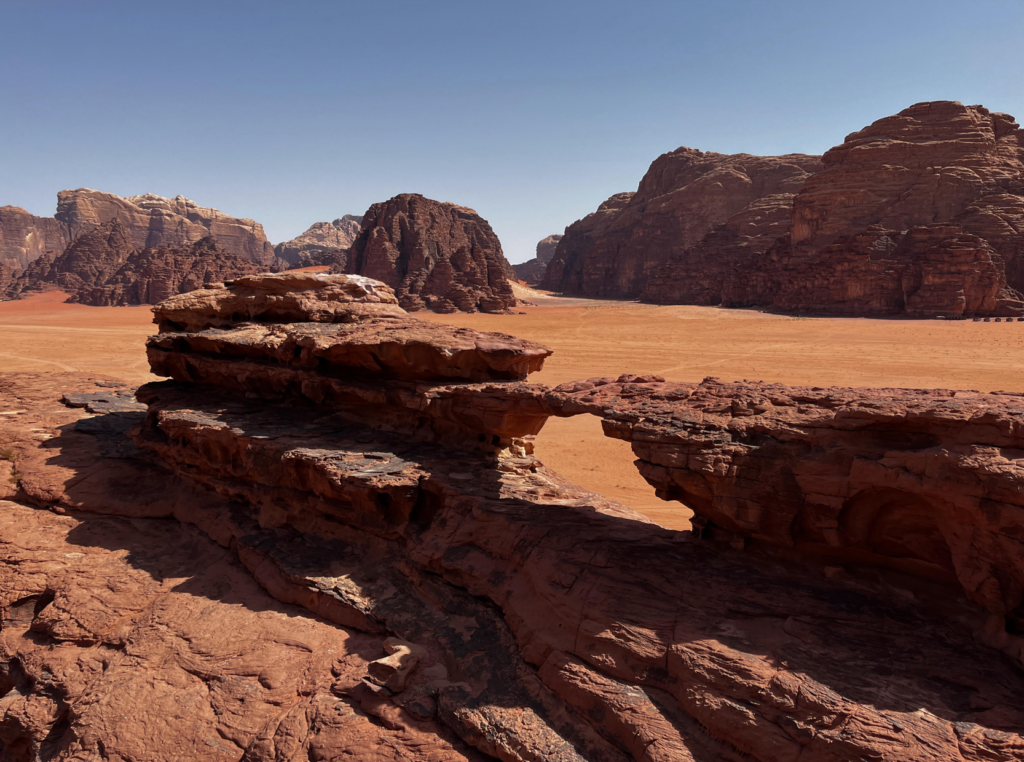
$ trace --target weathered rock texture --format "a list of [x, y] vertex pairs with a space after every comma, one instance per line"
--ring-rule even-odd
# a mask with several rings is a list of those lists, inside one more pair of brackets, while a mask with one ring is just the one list
[[500, 242], [488, 223], [472, 209], [427, 199], [418, 194], [402, 194], [382, 203], [374, 204], [363, 217], [361, 232], [351, 247], [345, 271], [382, 281], [394, 289], [403, 308], [409, 311], [428, 309], [438, 312], [468, 311], [503, 312], [516, 304], [508, 279], [516, 276], [502, 253]]
[[554, 256], [558, 243], [562, 238], [562, 234], [553, 234], [537, 243], [535, 258], [513, 266], [517, 278], [530, 285], [537, 285], [543, 280], [548, 264]]
[[275, 248], [276, 256], [294, 266], [307, 266], [325, 263], [320, 261], [327, 254], [337, 255], [340, 250], [348, 250], [359, 233], [362, 217], [355, 215], [346, 215], [331, 222], [316, 222], [302, 234], [292, 240], [277, 244]]
[[780, 311], [865, 316], [906, 315], [914, 317], [1024, 314], [1024, 134], [1011, 116], [946, 101], [918, 104], [856, 132], [823, 156], [824, 170], [810, 177], [787, 211], [784, 204], [761, 210], [755, 224], [741, 216], [728, 222], [695, 247], [674, 258], [651, 279], [643, 294], [644, 301], [766, 307]]
[[122, 198], [113, 194], [86, 189], [77, 189], [58, 192], [56, 220], [64, 225], [71, 241], [106, 223], [117, 220], [127, 229], [134, 248], [140, 250], [147, 248], [179, 248], [188, 246], [210, 236], [214, 237], [225, 251], [263, 265], [273, 264], [275, 254], [260, 224], [250, 219], [236, 218], [211, 208], [203, 207], [180, 195], [170, 199], [152, 194]]
[[549, 266], [542, 287], [563, 293], [595, 297], [632, 298], [640, 295], [654, 271], [667, 261], [681, 257], [718, 227], [732, 222], [733, 233], [745, 251], [728, 255], [728, 260], [716, 265], [721, 254], [712, 244], [711, 266], [733, 267], [733, 259], [742, 259], [772, 240], [779, 208], [786, 208], [807, 178], [821, 168], [820, 157], [797, 154], [774, 157], [757, 157], [744, 154], [726, 155], [681, 148], [655, 159], [634, 195], [618, 194], [602, 204], [598, 211], [568, 227]]
[[[747, 384], [672, 384], [655, 377], [598, 378], [550, 389], [523, 380], [550, 352], [529, 342], [395, 316], [365, 316], [361, 307], [390, 303], [388, 287], [341, 276], [291, 281], [288, 273], [201, 292], [189, 317], [187, 294], [156, 310], [165, 330], [148, 342], [153, 371], [174, 378], [138, 390], [104, 387], [64, 389], [68, 408], [55, 405], [54, 376], [0, 379], [0, 406], [20, 411], [0, 427], [2, 497], [131, 518], [39, 517], [27, 507], [0, 508], [0, 557], [5, 625], [0, 635], [9, 687], [0, 741], [25, 758], [77, 759], [93, 750], [144, 748], [145, 726], [159, 715], [159, 739], [183, 735], [181, 755], [211, 738], [238, 760], [357, 758], [646, 761], [849, 760], [996, 762], [1024, 759], [1024, 682], [1015, 608], [1020, 602], [1020, 460], [1024, 397], [972, 393], [809, 389]], [[686, 499], [702, 519], [701, 533], [664, 531], [629, 509], [569, 484], [532, 457], [531, 436], [550, 415], [601, 415], [607, 434], [632, 441], [642, 474], [668, 499]], [[226, 558], [188, 529], [163, 542], [155, 517], [176, 517], [231, 551]], [[233, 575], [246, 568], [279, 605]], [[68, 531], [84, 549], [67, 552]], [[222, 323], [239, 303], [238, 323]]]
[[1024, 315], [1024, 133], [1009, 115], [989, 112], [986, 108], [945, 101], [918, 104], [854, 133], [824, 156], [825, 171], [812, 178], [794, 202], [790, 232], [756, 266], [751, 276], [758, 301], [778, 309], [865, 315]]
[[157, 303], [173, 295], [192, 291], [205, 285], [259, 272], [262, 268], [251, 261], [225, 251], [212, 236], [178, 249], [146, 249], [136, 252], [128, 227], [115, 220], [79, 236], [61, 255], [52, 260], [48, 254], [36, 260], [7, 287], [6, 294], [15, 297], [38, 291], [61, 290], [71, 295], [69, 301], [97, 306], [119, 306], [131, 304]]
[[0, 210], [0, 267], [6, 267], [14, 271], [20, 271], [28, 267], [30, 263], [45, 255], [54, 256], [59, 255], [69, 243], [69, 234], [65, 226], [53, 218], [37, 217], [18, 207], [4, 205]]

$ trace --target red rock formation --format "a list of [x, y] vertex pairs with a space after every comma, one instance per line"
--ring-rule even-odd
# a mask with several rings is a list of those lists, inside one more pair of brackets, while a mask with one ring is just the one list
[[46, 255], [32, 262], [10, 287], [10, 295], [17, 296], [34, 291], [61, 290], [73, 295], [106, 283], [123, 265], [133, 250], [129, 230], [115, 220], [78, 237], [64, 252], [57, 256]]
[[953, 102], [920, 103], [858, 131], [824, 155], [825, 170], [809, 180], [794, 202], [791, 233], [762, 258], [752, 273], [759, 303], [783, 310], [837, 314], [934, 316], [1024, 314], [1024, 135], [1011, 116]]
[[0, 210], [0, 266], [5, 266], [15, 271], [20, 271], [28, 267], [30, 263], [44, 255], [57, 256], [64, 250], [70, 241], [66, 228], [54, 218], [37, 217], [18, 207], [4, 205]]
[[316, 222], [302, 234], [292, 240], [277, 244], [275, 248], [276, 256], [294, 266], [307, 266], [327, 263], [318, 261], [326, 253], [349, 249], [360, 231], [361, 216], [353, 215], [346, 215], [331, 222]]
[[[151, 712], [124, 713], [125, 702], [159, 703], [195, 686], [197, 697], [160, 716], [160, 738], [188, 729], [183, 746], [211, 731], [245, 759], [356, 757], [444, 760], [479, 755], [514, 761], [854, 760], [1010, 762], [1024, 756], [1020, 639], [958, 592], [959, 585], [988, 607], [1019, 605], [1020, 455], [1024, 397], [934, 392], [804, 389], [766, 385], [670, 384], [654, 377], [597, 378], [552, 389], [518, 380], [539, 367], [549, 350], [519, 340], [396, 316], [366, 316], [363, 306], [389, 304], [387, 288], [337, 276], [294, 282], [288, 273], [175, 298], [156, 312], [166, 330], [148, 343], [154, 371], [176, 379], [139, 388], [144, 413], [127, 390], [66, 389], [65, 399], [92, 414], [55, 406], [54, 376], [0, 379], [0, 405], [24, 410], [0, 431], [9, 495], [68, 510], [132, 516], [132, 523], [113, 518], [39, 522], [28, 508], [0, 509], [0, 590], [6, 591], [0, 658], [11, 685], [0, 741], [22, 754], [72, 760], [80, 747], [129, 749]], [[661, 529], [636, 513], [568, 483], [533, 458], [529, 435], [548, 415], [600, 414], [608, 434], [632, 441], [642, 473], [670, 499], [684, 497], [707, 522], [700, 537]], [[225, 577], [200, 538], [188, 533], [161, 544], [144, 517], [175, 517], [213, 538], [279, 602], [303, 607], [337, 626], [336, 637]], [[199, 597], [207, 629], [173, 596], [183, 591]], [[894, 566], [930, 579], [864, 572], [862, 563]], [[948, 569], [937, 536], [952, 531]], [[355, 708], [380, 723], [345, 723]], [[271, 631], [241, 643], [266, 617]], [[65, 527], [84, 549], [68, 553]], [[239, 304], [238, 324], [222, 324]], [[125, 562], [146, 572], [130, 579]], [[304, 322], [260, 324], [287, 316]]]
[[260, 224], [250, 219], [232, 217], [215, 209], [203, 207], [182, 196], [169, 199], [152, 194], [122, 198], [113, 194], [85, 189], [58, 192], [57, 220], [65, 225], [72, 240], [93, 229], [114, 220], [121, 222], [129, 231], [134, 248], [178, 248], [188, 246], [212, 235], [227, 252], [266, 266], [273, 265], [275, 254]]
[[[653, 273], [664, 263], [681, 257], [719, 226], [727, 224], [734, 215], [745, 215], [733, 225], [735, 236], [749, 246], [752, 239], [759, 241], [773, 228], [774, 209], [787, 203], [786, 196], [797, 192], [807, 177], [820, 169], [820, 158], [798, 154], [775, 157], [757, 157], [744, 154], [726, 155], [681, 148], [656, 158], [631, 198], [620, 194], [604, 203], [598, 212], [568, 227], [542, 285], [547, 289], [586, 296], [629, 299], [640, 295]], [[757, 203], [768, 204], [767, 221], [760, 221], [761, 211], [751, 212], [747, 209]], [[731, 260], [722, 265], [723, 273], [733, 266]]]
[[262, 268], [250, 261], [224, 251], [214, 239], [209, 237], [183, 248], [134, 250], [129, 228], [115, 220], [80, 236], [65, 252], [51, 261], [48, 255], [33, 262], [7, 289], [8, 295], [17, 297], [34, 291], [60, 290], [70, 294], [69, 301], [96, 306], [121, 306], [131, 304], [156, 303], [176, 294], [192, 291], [205, 285], [259, 272]]
[[535, 258], [513, 266], [517, 278], [530, 285], [537, 285], [543, 281], [548, 264], [554, 256], [558, 243], [562, 238], [562, 234], [553, 234], [537, 243]]
[[517, 304], [507, 279], [515, 275], [502, 252], [500, 242], [487, 222], [471, 209], [448, 203], [433, 201], [418, 194], [402, 194], [382, 203], [374, 204], [363, 217], [361, 232], [351, 248], [346, 271], [382, 281], [394, 289], [403, 308], [410, 311], [430, 309], [436, 312], [468, 311], [502, 312]]

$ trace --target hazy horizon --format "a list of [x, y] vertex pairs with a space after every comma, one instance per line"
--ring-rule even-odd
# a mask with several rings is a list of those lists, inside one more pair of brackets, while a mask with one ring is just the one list
[[512, 263], [532, 258], [536, 242], [581, 218], [614, 193], [633, 189], [656, 156], [684, 145], [724, 153], [823, 153], [853, 131], [923, 100], [956, 100], [1023, 117], [1024, 5], [1017, 0], [982, 2], [967, 14], [961, 3], [913, 1], [826, 7], [817, 3], [564, 3], [499, 5], [395, 3], [387, 6], [322, 3], [180, 3], [153, 7], [123, 2], [7, 4], [1, 60], [10, 74], [2, 86], [6, 111], [0, 129], [6, 149], [0, 162], [0, 201], [51, 217], [59, 190], [87, 187], [120, 195], [183, 195], [205, 206], [258, 221], [273, 244], [292, 239], [315, 222], [364, 213], [371, 204], [407, 191], [472, 207], [491, 223]]

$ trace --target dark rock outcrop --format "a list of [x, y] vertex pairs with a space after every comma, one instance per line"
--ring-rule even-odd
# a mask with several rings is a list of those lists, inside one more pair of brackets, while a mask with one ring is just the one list
[[529, 285], [537, 285], [543, 281], [548, 264], [554, 256], [558, 243], [562, 238], [562, 234], [555, 234], [542, 239], [537, 245], [535, 258], [513, 266], [517, 278]]
[[773, 226], [772, 219], [761, 221], [763, 206], [771, 210], [785, 203], [821, 165], [819, 157], [797, 154], [774, 157], [757, 157], [744, 154], [728, 155], [681, 148], [655, 159], [634, 195], [618, 194], [604, 203], [597, 212], [568, 227], [542, 283], [544, 288], [569, 294], [610, 298], [633, 298], [639, 296], [654, 272], [664, 263], [682, 256], [720, 225], [726, 225], [735, 215], [745, 215], [733, 225], [748, 245], [766, 236]]
[[504, 312], [517, 303], [508, 280], [515, 274], [502, 253], [500, 242], [489, 225], [474, 210], [448, 203], [434, 201], [417, 194], [402, 194], [382, 203], [374, 204], [363, 217], [361, 232], [350, 249], [346, 272], [365, 276], [385, 283], [394, 289], [403, 308], [409, 311], [428, 309], [438, 312]]
[[66, 248], [70, 240], [68, 230], [54, 218], [38, 217], [18, 207], [4, 205], [0, 210], [0, 266], [4, 266], [16, 272], [20, 272], [41, 256], [57, 256]]
[[277, 244], [274, 248], [276, 256], [294, 266], [304, 267], [332, 263], [319, 261], [326, 253], [337, 257], [339, 252], [349, 249], [355, 239], [359, 234], [362, 217], [355, 215], [346, 215], [331, 222], [316, 222], [297, 238]]

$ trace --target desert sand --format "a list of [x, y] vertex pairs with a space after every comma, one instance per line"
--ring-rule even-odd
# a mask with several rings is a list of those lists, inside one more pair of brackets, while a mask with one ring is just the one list
[[[748, 311], [686, 306], [657, 306], [626, 302], [564, 300], [534, 292], [520, 292], [537, 305], [518, 308], [525, 314], [510, 315], [417, 313], [417, 317], [483, 330], [503, 332], [545, 343], [556, 351], [532, 381], [554, 385], [572, 380], [626, 373], [659, 374], [671, 380], [698, 381], [707, 376], [816, 385], [928, 387], [1024, 391], [1024, 323], [805, 318], [795, 318]], [[54, 292], [0, 305], [0, 372], [45, 370], [100, 373], [136, 384], [156, 379], [148, 371], [142, 340], [154, 331], [149, 306], [98, 308], [62, 303], [63, 295]], [[550, 420], [537, 439], [537, 453], [545, 463], [582, 485], [641, 511], [667, 527], [686, 528], [690, 514], [686, 508], [658, 500], [634, 468], [628, 444], [604, 437], [595, 417]]]

